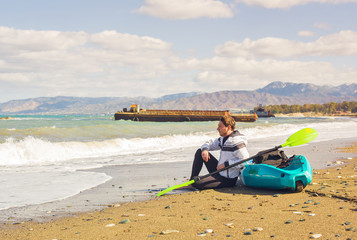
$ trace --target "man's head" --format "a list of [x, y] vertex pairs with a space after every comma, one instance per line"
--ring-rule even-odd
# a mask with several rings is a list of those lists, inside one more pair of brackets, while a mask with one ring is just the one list
[[225, 137], [232, 133], [234, 131], [235, 127], [235, 119], [230, 116], [224, 115], [226, 116], [221, 117], [221, 118], [218, 124], [217, 131], [219, 132], [220, 136]]

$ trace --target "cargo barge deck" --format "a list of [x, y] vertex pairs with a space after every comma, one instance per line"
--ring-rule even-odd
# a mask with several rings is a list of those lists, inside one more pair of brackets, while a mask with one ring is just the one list
[[221, 117], [225, 115], [229, 115], [233, 117], [237, 122], [254, 122], [258, 118], [256, 114], [235, 114], [231, 113], [227, 110], [220, 111], [200, 110], [162, 110], [140, 109], [138, 105], [131, 105], [129, 112], [126, 108], [114, 114], [114, 119], [117, 120], [147, 121], [160, 122], [174, 122], [197, 121], [218, 121]]

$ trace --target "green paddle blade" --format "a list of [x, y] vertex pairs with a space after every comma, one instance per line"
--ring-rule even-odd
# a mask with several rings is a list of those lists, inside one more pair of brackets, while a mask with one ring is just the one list
[[175, 189], [191, 185], [192, 184], [196, 181], [195, 180], [191, 180], [182, 184], [176, 185], [168, 188], [156, 194], [156, 196], [160, 196], [166, 193]]
[[289, 137], [284, 144], [281, 145], [281, 147], [290, 146], [288, 147], [302, 145], [311, 141], [315, 139], [318, 135], [317, 131], [311, 128], [305, 128], [298, 131]]

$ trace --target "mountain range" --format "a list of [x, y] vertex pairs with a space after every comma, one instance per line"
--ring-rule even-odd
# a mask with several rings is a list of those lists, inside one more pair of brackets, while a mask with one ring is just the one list
[[81, 97], [65, 97], [67, 96], [33, 98], [20, 100], [14, 100], [3, 103], [0, 103], [0, 114], [8, 114], [113, 114], [117, 111], [123, 108], [128, 108], [132, 104], [140, 104], [141, 108], [157, 109], [208, 110], [228, 110], [247, 111], [259, 105], [298, 104], [321, 104], [330, 102], [357, 101], [357, 84], [345, 84], [337, 86], [320, 86], [308, 83], [273, 82], [264, 87], [251, 91], [219, 91], [211, 93], [197, 92], [181, 93], [163, 96], [159, 98], [139, 97], [101, 97], [97, 98]]

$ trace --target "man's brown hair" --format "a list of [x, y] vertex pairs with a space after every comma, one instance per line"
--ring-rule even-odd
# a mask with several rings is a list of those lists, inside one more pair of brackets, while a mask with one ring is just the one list
[[231, 126], [231, 130], [234, 131], [235, 127], [235, 121], [233, 117], [229, 115], [224, 115], [226, 116], [222, 116], [220, 119], [220, 120], [226, 127]]

